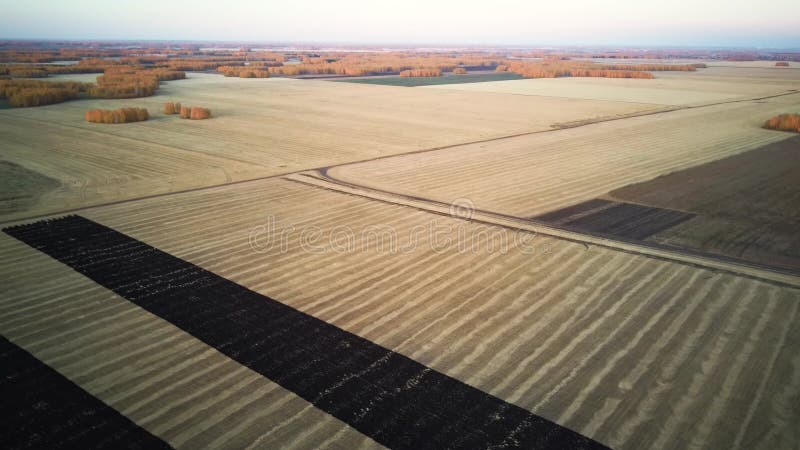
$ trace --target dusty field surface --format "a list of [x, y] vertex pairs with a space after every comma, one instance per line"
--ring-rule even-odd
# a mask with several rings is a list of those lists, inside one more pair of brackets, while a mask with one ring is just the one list
[[[91, 209], [82, 215], [362, 337], [615, 448], [793, 448], [798, 440], [796, 398], [800, 388], [800, 291], [728, 273], [542, 236], [531, 237], [531, 247], [488, 248], [489, 243], [511, 238], [510, 231], [312, 187], [280, 178]], [[4, 234], [0, 234], [1, 273], [0, 332], [10, 339], [158, 437], [181, 449], [202, 445], [361, 448], [377, 444], [201, 342], [56, 261]], [[477, 239], [463, 252], [458, 245], [444, 246], [414, 228], [432, 223], [451, 227], [445, 237], [469, 236]], [[397, 252], [380, 251], [372, 234], [363, 234], [373, 226], [390, 226], [396, 235]], [[320, 236], [309, 243], [300, 231], [311, 225]], [[353, 230], [352, 251], [341, 237], [342, 226]], [[272, 241], [263, 234], [274, 217]], [[258, 345], [244, 336], [240, 345]]]
[[800, 222], [800, 137], [792, 137], [758, 149], [681, 171], [646, 182], [618, 189], [608, 194], [612, 198], [665, 208], [677, 209], [697, 214], [695, 218], [652, 237], [654, 241], [666, 244], [697, 249], [770, 265], [787, 267], [800, 272], [800, 237], [797, 232]]
[[335, 167], [327, 171], [329, 176], [352, 184], [445, 202], [467, 199], [478, 209], [525, 217], [531, 217], [596, 198], [614, 189], [736, 154], [791, 137], [791, 134], [760, 129], [765, 117], [800, 107], [800, 93], [760, 101], [734, 103], [675, 111], [484, 143], [480, 143]]
[[[657, 108], [658, 106], [575, 99], [547, 99], [497, 94], [415, 90], [311, 80], [273, 79], [248, 80], [209, 74], [190, 74], [190, 79], [164, 83], [155, 97], [126, 100], [82, 100], [35, 108], [0, 110], [0, 159], [61, 182], [59, 188], [42, 196], [37, 204], [2, 214], [0, 221], [121, 200], [371, 158], [381, 156], [551, 128], [554, 123], [628, 114]], [[149, 108], [152, 119], [146, 122], [120, 125], [91, 124], [84, 121], [85, 110], [96, 108], [114, 109], [124, 105]], [[164, 102], [169, 100], [210, 108], [216, 118], [206, 121], [190, 121], [160, 114]]]
[[582, 78], [530, 79], [490, 82], [478, 84], [459, 84], [432, 86], [428, 89], [440, 89], [504, 93], [518, 95], [541, 96], [636, 102], [667, 105], [692, 105], [772, 95], [786, 92], [791, 89], [800, 89], [800, 70], [782, 70], [778, 68], [754, 68], [710, 67], [696, 72], [655, 72], [656, 79], [650, 80], [627, 79]]

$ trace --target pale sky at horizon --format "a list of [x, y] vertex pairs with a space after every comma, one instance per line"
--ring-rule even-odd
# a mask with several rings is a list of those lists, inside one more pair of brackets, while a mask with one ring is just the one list
[[378, 0], [288, 0], [280, 2], [249, 0], [210, 1], [206, 0], [140, 0], [133, 2], [90, 0], [0, 0], [0, 39], [112, 39], [315, 42], [378, 44], [505, 45], [601, 45], [800, 48], [800, 11], [795, 0], [779, 0], [766, 3], [749, 0], [674, 0], [670, 1], [598, 0], [531, 1], [515, 0], [454, 1], [412, 0], [385, 2]]

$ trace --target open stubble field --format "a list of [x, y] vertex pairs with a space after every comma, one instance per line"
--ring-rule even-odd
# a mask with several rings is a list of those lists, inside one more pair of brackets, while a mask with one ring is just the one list
[[[661, 106], [590, 100], [516, 97], [499, 94], [436, 91], [309, 80], [275, 79], [233, 79], [211, 74], [190, 74], [187, 80], [166, 82], [154, 97], [126, 100], [82, 100], [36, 108], [0, 110], [0, 135], [4, 136], [0, 158], [43, 177], [45, 185], [58, 184], [21, 205], [0, 198], [0, 220], [8, 220], [121, 200], [243, 180], [424, 149], [548, 129], [557, 123], [617, 116], [657, 109]], [[152, 118], [146, 122], [114, 126], [86, 123], [84, 111], [94, 108], [115, 108], [125, 105], [149, 108]], [[197, 122], [160, 114], [164, 102], [173, 100], [211, 108], [216, 120]]]
[[[0, 356], [18, 364], [7, 370], [36, 374], [43, 388], [13, 395], [25, 406], [54, 388], [104, 419], [99, 435], [182, 448], [411, 448], [422, 442], [432, 447], [504, 447], [789, 449], [799, 442], [797, 399], [800, 394], [800, 281], [793, 275], [770, 276], [764, 271], [548, 229], [529, 219], [592, 200], [630, 202], [633, 208], [661, 208], [700, 215], [723, 200], [733, 158], [765, 145], [787, 146], [769, 167], [793, 156], [791, 134], [760, 129], [765, 118], [800, 108], [797, 73], [768, 68], [714, 67], [721, 75], [671, 74], [651, 80], [520, 80], [537, 88], [524, 95], [494, 91], [499, 82], [464, 84], [453, 90], [287, 79], [245, 80], [202, 74], [164, 84], [155, 97], [125, 101], [80, 100], [46, 107], [0, 111], [2, 190], [0, 255]], [[214, 120], [195, 122], [154, 114], [154, 121], [115, 126], [86, 124], [82, 112], [91, 107], [146, 106], [155, 112], [168, 99], [212, 108]], [[673, 173], [692, 201], [664, 197], [659, 176]], [[707, 198], [692, 196], [691, 170], [705, 170]], [[777, 172], [766, 167], [737, 185], [750, 191]], [[458, 200], [477, 209], [470, 218], [449, 216], [446, 204]], [[96, 439], [73, 420], [62, 432], [75, 439]], [[45, 221], [15, 219], [81, 208], [71, 216], [56, 215]]]
[[[663, 259], [542, 236], [530, 236], [532, 247], [489, 248], [515, 232], [304, 185], [290, 180], [272, 179], [87, 210], [81, 215], [393, 351], [614, 448], [789, 448], [798, 438], [792, 400], [800, 389], [798, 289]], [[215, 435], [214, 444], [241, 447], [274, 443], [305, 448], [323, 444], [341, 448], [376, 445], [340, 422], [285, 391], [173, 325], [196, 334], [214, 322], [179, 323], [179, 316], [191, 316], [192, 305], [181, 311], [148, 313], [23, 243], [2, 234], [3, 310], [2, 333], [149, 431], [180, 448], [190, 448]], [[461, 233], [475, 238], [476, 248], [441, 247], [426, 233], [415, 234], [415, 227], [437, 222], [453, 240]], [[249, 334], [246, 308], [230, 318], [245, 353], [260, 347], [259, 340]], [[380, 251], [369, 230], [375, 226], [393, 228], [398, 252]], [[341, 227], [352, 229], [354, 250], [342, 251]], [[159, 279], [192, 281], [178, 269], [159, 273]], [[274, 218], [273, 247], [262, 233], [270, 215]], [[307, 246], [301, 231], [311, 227], [320, 235]], [[113, 246], [96, 256], [121, 252]]]
[[790, 138], [791, 134], [761, 129], [764, 119], [785, 111], [800, 108], [800, 93], [759, 101], [749, 101], [674, 111], [501, 140], [490, 143], [479, 143], [429, 152], [398, 156], [360, 163], [332, 167], [326, 172], [330, 177], [356, 185], [447, 202], [462, 198], [470, 199], [476, 208], [521, 217], [530, 217], [595, 198], [617, 188], [756, 148], [762, 145]]

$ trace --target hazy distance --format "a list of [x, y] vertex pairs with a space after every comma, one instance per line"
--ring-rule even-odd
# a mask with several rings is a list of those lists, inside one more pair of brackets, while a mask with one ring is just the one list
[[144, 0], [123, 3], [94, 0], [42, 0], [34, 1], [0, 0], [3, 12], [0, 18], [0, 39], [123, 39], [300, 42], [327, 42], [361, 44], [518, 45], [601, 45], [800, 48], [800, 18], [795, 0], [763, 2], [744, 0], [603, 1], [579, 0], [551, 1], [509, 0], [475, 1], [465, 0], [382, 2], [362, 0], [298, 0], [287, 2], [244, 0], [233, 1], [205, 0], [182, 1]]

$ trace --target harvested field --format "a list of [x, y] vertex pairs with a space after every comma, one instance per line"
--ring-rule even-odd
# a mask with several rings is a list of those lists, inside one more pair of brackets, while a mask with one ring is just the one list
[[333, 81], [340, 82], [346, 82], [368, 84], [411, 87], [422, 86], [473, 83], [523, 79], [523, 76], [510, 72], [500, 72], [498, 73], [457, 75], [448, 75], [437, 77], [380, 77], [358, 78], [347, 78]]
[[0, 216], [20, 210], [24, 210], [36, 204], [41, 196], [59, 187], [60, 183], [56, 180], [42, 175], [17, 164], [0, 160]]
[[669, 112], [483, 143], [479, 143], [428, 152], [393, 157], [330, 168], [326, 173], [332, 178], [361, 186], [450, 203], [457, 199], [469, 199], [476, 208], [520, 217], [532, 217], [599, 197], [614, 189], [743, 152], [788, 138], [790, 134], [761, 129], [764, 118], [800, 105], [800, 93], [756, 102], [741, 102]]
[[29, 448], [62, 448], [66, 445], [76, 448], [101, 448], [105, 446], [123, 449], [170, 449], [167, 444], [139, 427], [117, 411], [104, 404], [22, 349], [0, 336], [0, 388], [3, 400], [0, 404], [3, 419], [2, 432], [4, 449]]
[[[799, 419], [791, 401], [800, 389], [798, 290], [725, 272], [542, 236], [534, 236], [535, 254], [514, 246], [505, 252], [489, 251], [487, 243], [508, 231], [282, 180], [271, 179], [85, 210], [83, 216], [399, 354], [614, 448], [791, 448], [800, 436], [794, 426]], [[251, 371], [204, 344], [31, 247], [0, 234], [0, 272], [9, 282], [2, 287], [0, 332], [173, 446], [186, 449], [208, 440], [240, 446], [281, 442], [285, 446], [331, 446], [343, 448], [376, 444], [335, 418], [318, 416], [319, 410], [280, 387], [257, 389], [264, 378], [250, 378], [255, 387], [232, 389], [224, 398], [208, 397], [205, 390], [220, 390]], [[461, 230], [481, 236], [476, 251], [437, 247], [426, 232], [415, 236], [414, 228], [435, 220], [456, 238]], [[400, 252], [379, 251], [361, 231], [380, 224], [394, 228]], [[273, 216], [275, 231], [296, 227], [285, 243], [252, 238]], [[326, 238], [345, 225], [355, 232], [354, 251], [342, 251]], [[300, 229], [315, 225], [323, 238], [311, 241], [318, 252], [303, 246]], [[255, 347], [260, 339], [243, 332], [238, 343]], [[173, 368], [163, 374], [149, 365], [153, 363]], [[124, 269], [111, 282], [132, 275]]]
[[[505, 444], [511, 435], [520, 447], [531, 448], [541, 444], [544, 436], [553, 448], [605, 448], [571, 431], [430, 369], [416, 362], [240, 286], [191, 264], [82, 217], [70, 216], [3, 230], [8, 234], [42, 251], [139, 306], [184, 330], [243, 365], [278, 383], [323, 410], [390, 448], [417, 449], [424, 446], [440, 447], [486, 448]], [[219, 298], [231, 299], [220, 303]]]
[[[556, 123], [629, 114], [658, 108], [657, 106], [587, 100], [531, 98], [498, 94], [415, 90], [399, 90], [395, 87], [285, 79], [236, 79], [210, 74], [191, 74], [189, 79], [166, 82], [153, 97], [122, 101], [108, 100], [84, 100], [43, 107], [0, 111], [0, 158], [61, 182], [60, 188], [42, 196], [36, 204], [0, 216], [4, 220], [204, 186], [220, 184], [387, 155], [547, 129]], [[86, 110], [97, 108], [114, 109], [124, 105], [147, 108], [155, 114], [146, 122], [109, 127], [83, 122]], [[184, 121], [158, 113], [165, 101], [180, 101], [185, 105], [204, 105], [214, 111], [214, 121]]]
[[672, 208], [693, 213], [696, 217], [682, 224], [652, 236], [650, 240], [663, 244], [700, 250], [743, 259], [749, 261], [791, 269], [800, 273], [800, 237], [797, 232], [800, 222], [800, 137], [793, 137], [757, 149], [660, 177], [650, 181], [629, 186], [609, 192], [611, 198], [664, 208]]
[[[7, 376], [0, 381], [13, 412], [14, 441], [110, 442], [113, 447], [357, 449], [447, 447], [456, 448], [791, 449], [800, 441], [800, 279], [787, 269], [799, 261], [800, 137], [760, 128], [769, 116], [800, 109], [799, 70], [734, 65], [680, 73], [658, 73], [655, 80], [525, 80], [528, 91], [487, 92], [507, 81], [422, 89], [317, 80], [226, 78], [205, 73], [166, 83], [155, 97], [121, 101], [82, 100], [39, 108], [0, 111], [0, 223], [0, 361]], [[210, 107], [214, 121], [185, 121], [158, 112], [148, 121], [110, 127], [83, 122], [85, 109], [136, 106], [159, 112], [165, 101]]]
[[546, 96], [614, 101], [624, 101], [668, 105], [691, 105], [765, 96], [782, 93], [800, 87], [800, 70], [789, 72], [778, 69], [742, 69], [718, 67], [691, 72], [674, 73], [666, 72], [656, 72], [654, 80], [591, 78], [530, 79], [492, 82], [477, 84], [432, 86], [431, 89], [444, 89], [477, 92], [493, 92], [519, 95]]

